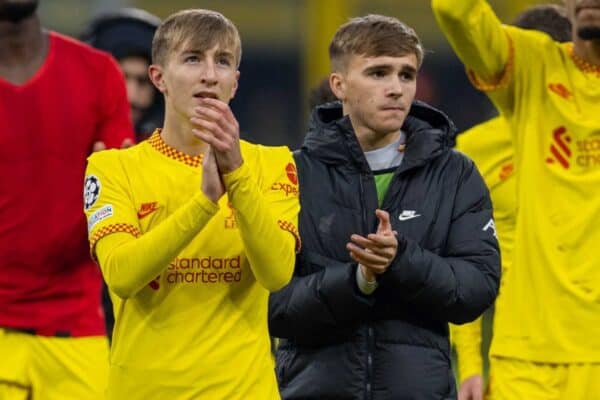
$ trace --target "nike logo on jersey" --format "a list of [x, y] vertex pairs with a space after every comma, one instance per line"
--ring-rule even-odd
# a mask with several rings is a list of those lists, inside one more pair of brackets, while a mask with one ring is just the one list
[[398, 219], [401, 221], [404, 221], [416, 218], [421, 216], [421, 214], [417, 214], [415, 210], [403, 210], [399, 216], [398, 215]]
[[137, 215], [139, 219], [142, 219], [153, 213], [159, 209], [160, 208], [158, 204], [158, 202], [150, 202], [148, 203], [142, 203], [138, 212]]

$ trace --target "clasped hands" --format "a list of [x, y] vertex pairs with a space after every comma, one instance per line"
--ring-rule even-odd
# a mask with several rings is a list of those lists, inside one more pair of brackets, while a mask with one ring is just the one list
[[216, 203], [226, 191], [222, 176], [234, 171], [242, 165], [243, 161], [240, 148], [239, 125], [228, 104], [216, 99], [208, 98], [203, 98], [199, 106], [194, 109], [195, 114], [190, 120], [193, 126], [192, 134], [196, 137], [209, 145], [203, 159], [202, 190], [209, 199]]
[[351, 258], [358, 263], [362, 274], [367, 282], [374, 282], [377, 276], [383, 274], [391, 264], [396, 255], [398, 248], [398, 243], [397, 232], [392, 229], [388, 212], [378, 209], [375, 212], [379, 222], [376, 233], [368, 234], [366, 237], [356, 234], [351, 235], [350, 240], [346, 246]]

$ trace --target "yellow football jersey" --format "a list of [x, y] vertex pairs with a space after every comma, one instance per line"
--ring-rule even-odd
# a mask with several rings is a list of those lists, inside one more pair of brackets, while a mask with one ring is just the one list
[[[489, 189], [494, 209], [494, 215], [502, 259], [502, 271], [503, 277], [510, 266], [514, 242], [514, 235], [516, 215], [516, 182], [513, 157], [512, 137], [509, 124], [503, 117], [499, 116], [483, 123], [477, 125], [457, 136], [457, 149], [469, 156], [476, 164]], [[459, 326], [451, 325], [452, 337], [458, 355], [459, 377], [464, 379], [475, 374], [482, 374], [481, 341], [481, 317], [475, 321]], [[496, 307], [502, 308], [503, 297], [502, 279], [501, 285], [496, 303]]]
[[129, 149], [95, 153], [89, 159], [85, 187], [85, 203], [92, 254], [98, 259], [114, 301], [115, 323], [111, 353], [111, 368], [107, 396], [111, 399], [279, 399], [270, 347], [267, 320], [269, 290], [279, 289], [291, 278], [299, 240], [296, 227], [299, 208], [296, 168], [288, 147], [265, 147], [241, 141], [244, 163], [239, 169], [223, 177], [228, 192], [215, 205], [201, 193], [202, 158], [189, 156], [168, 146], [157, 131], [150, 139]]
[[[600, 229], [598, 225], [600, 212], [600, 68], [587, 64], [575, 55], [572, 43], [558, 44], [545, 34], [501, 25], [488, 4], [482, 0], [453, 1], [449, 0], [432, 0], [433, 7], [440, 24], [459, 56], [470, 70], [469, 75], [476, 86], [486, 91], [496, 106], [511, 124], [515, 154], [517, 197], [517, 215], [512, 265], [503, 278], [502, 307], [496, 309], [494, 331], [491, 354], [548, 363], [583, 362], [600, 362]], [[490, 77], [495, 71], [502, 71], [493, 81]]]

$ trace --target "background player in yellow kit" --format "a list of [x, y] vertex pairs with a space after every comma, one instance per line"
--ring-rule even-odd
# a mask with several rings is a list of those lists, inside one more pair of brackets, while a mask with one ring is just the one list
[[90, 157], [85, 184], [85, 204], [92, 252], [98, 260], [114, 301], [116, 322], [114, 331], [108, 392], [108, 399], [196, 399], [279, 399], [267, 328], [267, 301], [269, 292], [285, 285], [290, 279], [299, 242], [296, 227], [299, 208], [297, 182], [294, 161], [288, 148], [267, 148], [239, 140], [239, 126], [228, 105], [238, 86], [241, 45], [237, 27], [220, 13], [204, 10], [186, 10], [168, 17], [157, 30], [153, 43], [153, 63], [149, 70], [152, 81], [165, 97], [166, 110], [164, 128], [156, 132], [145, 142], [125, 151], [108, 151]]
[[484, 0], [433, 0], [432, 5], [438, 21], [453, 47], [468, 69], [470, 78], [478, 88], [487, 92], [496, 106], [510, 122], [515, 154], [517, 216], [515, 228], [515, 245], [510, 268], [503, 277], [502, 298], [495, 310], [494, 333], [491, 350], [490, 399], [593, 399], [600, 390], [600, 260], [598, 252], [600, 233], [596, 222], [600, 213], [600, 146], [596, 146], [600, 129], [600, 1], [569, 0], [565, 2], [572, 26], [572, 43], [557, 43], [544, 34], [501, 25], [489, 5]]
[[[457, 148], [471, 157], [478, 167], [490, 191], [494, 206], [494, 214], [502, 256], [502, 266], [504, 275], [511, 263], [514, 244], [514, 234], [516, 215], [516, 182], [514, 166], [512, 141], [509, 122], [502, 116], [497, 116], [466, 131], [457, 137]], [[458, 362], [459, 387], [458, 400], [482, 400], [484, 381], [483, 377], [482, 340], [482, 317], [474, 322], [462, 325], [451, 325], [452, 340], [456, 351]], [[565, 8], [554, 4], [546, 4], [531, 7], [519, 14], [512, 25], [527, 29], [534, 29], [546, 33], [558, 42], [566, 42], [571, 40], [571, 25], [567, 17]], [[502, 289], [495, 303], [503, 302]]]

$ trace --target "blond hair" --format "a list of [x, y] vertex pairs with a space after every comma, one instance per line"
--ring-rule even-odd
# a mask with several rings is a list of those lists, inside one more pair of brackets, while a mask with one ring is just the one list
[[201, 9], [187, 9], [173, 14], [163, 21], [156, 31], [152, 43], [152, 60], [153, 64], [166, 65], [170, 54], [179, 50], [184, 46], [203, 52], [212, 48], [216, 45], [233, 50], [237, 68], [241, 60], [241, 41], [239, 33], [235, 25], [227, 18], [218, 12]]

